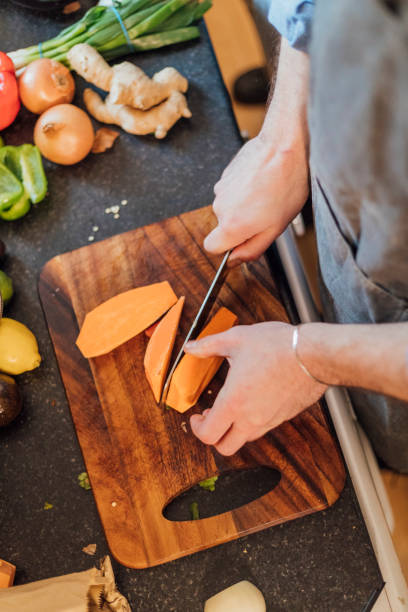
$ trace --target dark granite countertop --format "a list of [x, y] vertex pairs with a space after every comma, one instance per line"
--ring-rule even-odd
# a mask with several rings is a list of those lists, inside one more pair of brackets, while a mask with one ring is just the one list
[[[82, 552], [83, 547], [96, 542], [98, 558], [109, 552], [91, 492], [78, 487], [77, 478], [84, 466], [38, 297], [37, 282], [41, 267], [54, 255], [88, 244], [88, 237], [94, 235], [96, 240], [211, 203], [213, 185], [240, 145], [240, 139], [204, 27], [200, 41], [137, 56], [137, 61], [150, 74], [166, 65], [174, 65], [191, 81], [188, 97], [193, 119], [180, 121], [164, 141], [132, 137], [122, 132], [113, 149], [102, 155], [91, 155], [77, 166], [65, 168], [45, 163], [49, 186], [49, 196], [20, 221], [0, 224], [0, 235], [9, 252], [3, 269], [13, 277], [16, 294], [6, 314], [27, 324], [38, 337], [43, 363], [38, 370], [17, 377], [24, 399], [24, 411], [12, 425], [0, 431], [0, 556], [17, 565], [16, 584], [90, 568], [95, 560]], [[350, 480], [333, 508], [146, 571], [131, 570], [113, 563], [119, 586], [137, 612], [202, 610], [206, 598], [241, 579], [249, 579], [263, 591], [269, 610], [363, 610], [374, 591], [381, 587], [382, 580]], [[0, 3], [0, 35], [2, 50], [7, 51], [37, 42], [57, 33], [62, 26], [74, 21], [74, 17], [51, 17], [16, 8], [7, 0]], [[16, 123], [3, 133], [8, 145], [31, 141], [35, 117], [22, 110]], [[113, 205], [120, 205], [120, 219], [104, 211]], [[54, 505], [51, 510], [43, 510], [45, 501]], [[75, 101], [81, 105], [79, 93]]]

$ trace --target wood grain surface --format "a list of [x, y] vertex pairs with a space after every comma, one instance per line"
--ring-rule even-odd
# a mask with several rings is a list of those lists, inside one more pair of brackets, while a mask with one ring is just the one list
[[[89, 360], [84, 359], [75, 345], [75, 340], [86, 313], [100, 303], [122, 291], [153, 282], [168, 280], [178, 296], [186, 295], [186, 302], [176, 346], [177, 350], [208, 288], [221, 258], [207, 256], [202, 247], [202, 240], [214, 224], [211, 208], [207, 207], [145, 227], [134, 230], [56, 257], [48, 262], [41, 273], [39, 291], [61, 374], [98, 509], [111, 551], [120, 563], [134, 569], [153, 566], [328, 507], [337, 499], [344, 485], [344, 467], [320, 406], [315, 406], [229, 458], [223, 457], [194, 437], [188, 423], [189, 414], [210, 407], [227, 371], [224, 365], [211, 385], [211, 394], [205, 392], [196, 407], [184, 415], [171, 410], [161, 410], [156, 404], [144, 374], [143, 360], [147, 339], [143, 333], [108, 354]], [[273, 490], [247, 505], [219, 515], [195, 521], [170, 521], [163, 517], [163, 510], [170, 501], [199, 481], [216, 474], [260, 465], [274, 468], [282, 474], [279, 483]], [[265, 261], [231, 271], [217, 301], [233, 311], [241, 324], [287, 319]]]

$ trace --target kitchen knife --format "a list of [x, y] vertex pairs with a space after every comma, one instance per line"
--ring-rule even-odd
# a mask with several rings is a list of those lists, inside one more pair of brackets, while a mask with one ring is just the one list
[[170, 370], [165, 382], [162, 392], [160, 402], [160, 407], [165, 407], [170, 384], [172, 376], [184, 353], [184, 348], [188, 341], [196, 338], [202, 329], [204, 324], [222, 286], [228, 272], [227, 264], [231, 249], [225, 253], [225, 254], [211, 284], [209, 289], [188, 332], [185, 338], [182, 346]]

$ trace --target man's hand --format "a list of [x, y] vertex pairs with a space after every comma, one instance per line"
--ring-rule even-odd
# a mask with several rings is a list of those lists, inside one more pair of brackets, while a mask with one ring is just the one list
[[221, 454], [231, 455], [247, 442], [258, 438], [284, 421], [292, 418], [319, 399], [326, 389], [326, 386], [316, 382], [304, 373], [297, 361], [292, 348], [293, 327], [285, 323], [270, 322], [246, 326], [239, 326], [225, 332], [190, 343], [186, 346], [186, 352], [201, 358], [217, 355], [226, 357], [231, 366], [225, 383], [218, 395], [212, 408], [201, 415], [193, 415], [190, 421], [193, 432], [204, 443], [214, 445]]
[[236, 246], [230, 258], [230, 263], [256, 259], [263, 253], [276, 237], [280, 235], [301, 209], [307, 199], [309, 191], [307, 157], [303, 147], [271, 151], [271, 144], [265, 136], [262, 134], [246, 144], [225, 170], [220, 180], [214, 187], [215, 197], [213, 208], [218, 220], [218, 225], [205, 239], [204, 245], [207, 250], [214, 253], [221, 253]]
[[299, 212], [305, 203], [309, 194], [308, 171], [309, 138], [307, 122], [307, 102], [308, 96], [309, 62], [307, 55], [290, 47], [287, 41], [283, 38], [275, 89], [260, 134], [243, 147], [225, 170], [215, 189], [214, 211], [218, 220], [218, 225], [207, 237], [203, 246], [212, 253], [220, 253], [236, 247], [230, 257], [230, 263], [237, 263], [258, 258]]

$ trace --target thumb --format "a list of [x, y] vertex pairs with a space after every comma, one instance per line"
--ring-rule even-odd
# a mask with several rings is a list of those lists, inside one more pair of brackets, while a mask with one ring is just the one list
[[205, 358], [215, 356], [230, 357], [233, 347], [231, 335], [232, 330], [228, 330], [228, 331], [208, 336], [198, 340], [188, 342], [185, 347], [185, 352], [194, 356], [201, 358]]
[[234, 247], [240, 244], [240, 240], [230, 234], [230, 233], [225, 231], [219, 224], [208, 234], [204, 241], [204, 247], [208, 252], [216, 254], [225, 253], [229, 249]]

